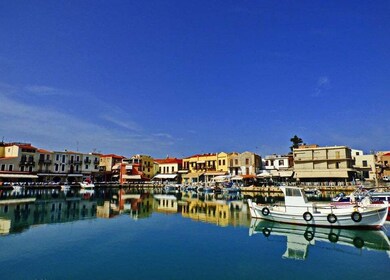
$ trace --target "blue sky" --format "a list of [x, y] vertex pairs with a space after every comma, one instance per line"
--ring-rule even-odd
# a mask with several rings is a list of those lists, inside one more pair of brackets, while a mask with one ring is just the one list
[[127, 156], [138, 153], [159, 157], [169, 156], [184, 157], [199, 153], [215, 152], [250, 151], [263, 155], [289, 152], [290, 138], [296, 134], [306, 142], [322, 145], [344, 145], [367, 151], [390, 150], [390, 1], [384, 1], [180, 1], [118, 1], [8, 1], [0, 2], [0, 137], [7, 141], [19, 141], [30, 142], [37, 147], [55, 150], [99, 151], [103, 153], [115, 153]]

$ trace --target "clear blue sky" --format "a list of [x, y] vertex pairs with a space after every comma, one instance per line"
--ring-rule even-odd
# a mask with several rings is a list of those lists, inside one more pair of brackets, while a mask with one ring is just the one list
[[333, 145], [345, 145], [366, 151], [390, 150], [390, 1], [228, 1], [181, 1], [121, 1], [117, 0], [103, 1], [25, 1], [5, 0], [0, 2], [0, 135], [6, 141], [25, 141], [41, 148], [87, 152], [115, 153], [127, 156], [138, 153], [148, 154], [155, 157], [173, 156], [184, 157], [197, 153], [216, 152], [251, 151], [263, 155], [289, 152], [290, 138], [296, 134], [307, 143], [316, 143], [322, 146]]

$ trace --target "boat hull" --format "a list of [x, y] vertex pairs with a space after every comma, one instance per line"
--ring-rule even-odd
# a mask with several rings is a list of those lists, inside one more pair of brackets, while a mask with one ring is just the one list
[[293, 224], [311, 226], [328, 227], [363, 228], [378, 228], [382, 227], [386, 220], [388, 212], [388, 207], [383, 205], [376, 207], [371, 206], [357, 209], [352, 207], [348, 208], [335, 209], [330, 207], [328, 208], [317, 208], [316, 212], [305, 211], [304, 208], [301, 212], [289, 213], [281, 211], [280, 207], [277, 208], [273, 206], [259, 205], [248, 199], [248, 203], [252, 218], [258, 218], [275, 222]]

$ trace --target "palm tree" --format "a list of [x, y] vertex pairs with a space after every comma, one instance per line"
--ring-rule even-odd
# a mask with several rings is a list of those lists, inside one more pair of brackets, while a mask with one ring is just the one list
[[294, 135], [294, 137], [289, 140], [291, 141], [293, 145], [291, 147], [290, 145], [290, 149], [292, 152], [294, 148], [298, 148], [303, 142], [303, 140], [296, 135]]

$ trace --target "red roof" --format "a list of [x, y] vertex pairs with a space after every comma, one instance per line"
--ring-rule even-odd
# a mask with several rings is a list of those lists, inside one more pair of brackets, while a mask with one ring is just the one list
[[390, 152], [383, 154], [383, 156], [390, 156]]
[[155, 159], [155, 163], [156, 162], [160, 164], [174, 164], [172, 163], [182, 164], [182, 159], [172, 158], [168, 158], [164, 159]]
[[40, 153], [50, 153], [52, 152], [42, 149], [38, 149], [37, 152]]
[[101, 155], [101, 157], [110, 157], [120, 159], [126, 158], [123, 156], [116, 155], [114, 154], [108, 154], [104, 155]]

